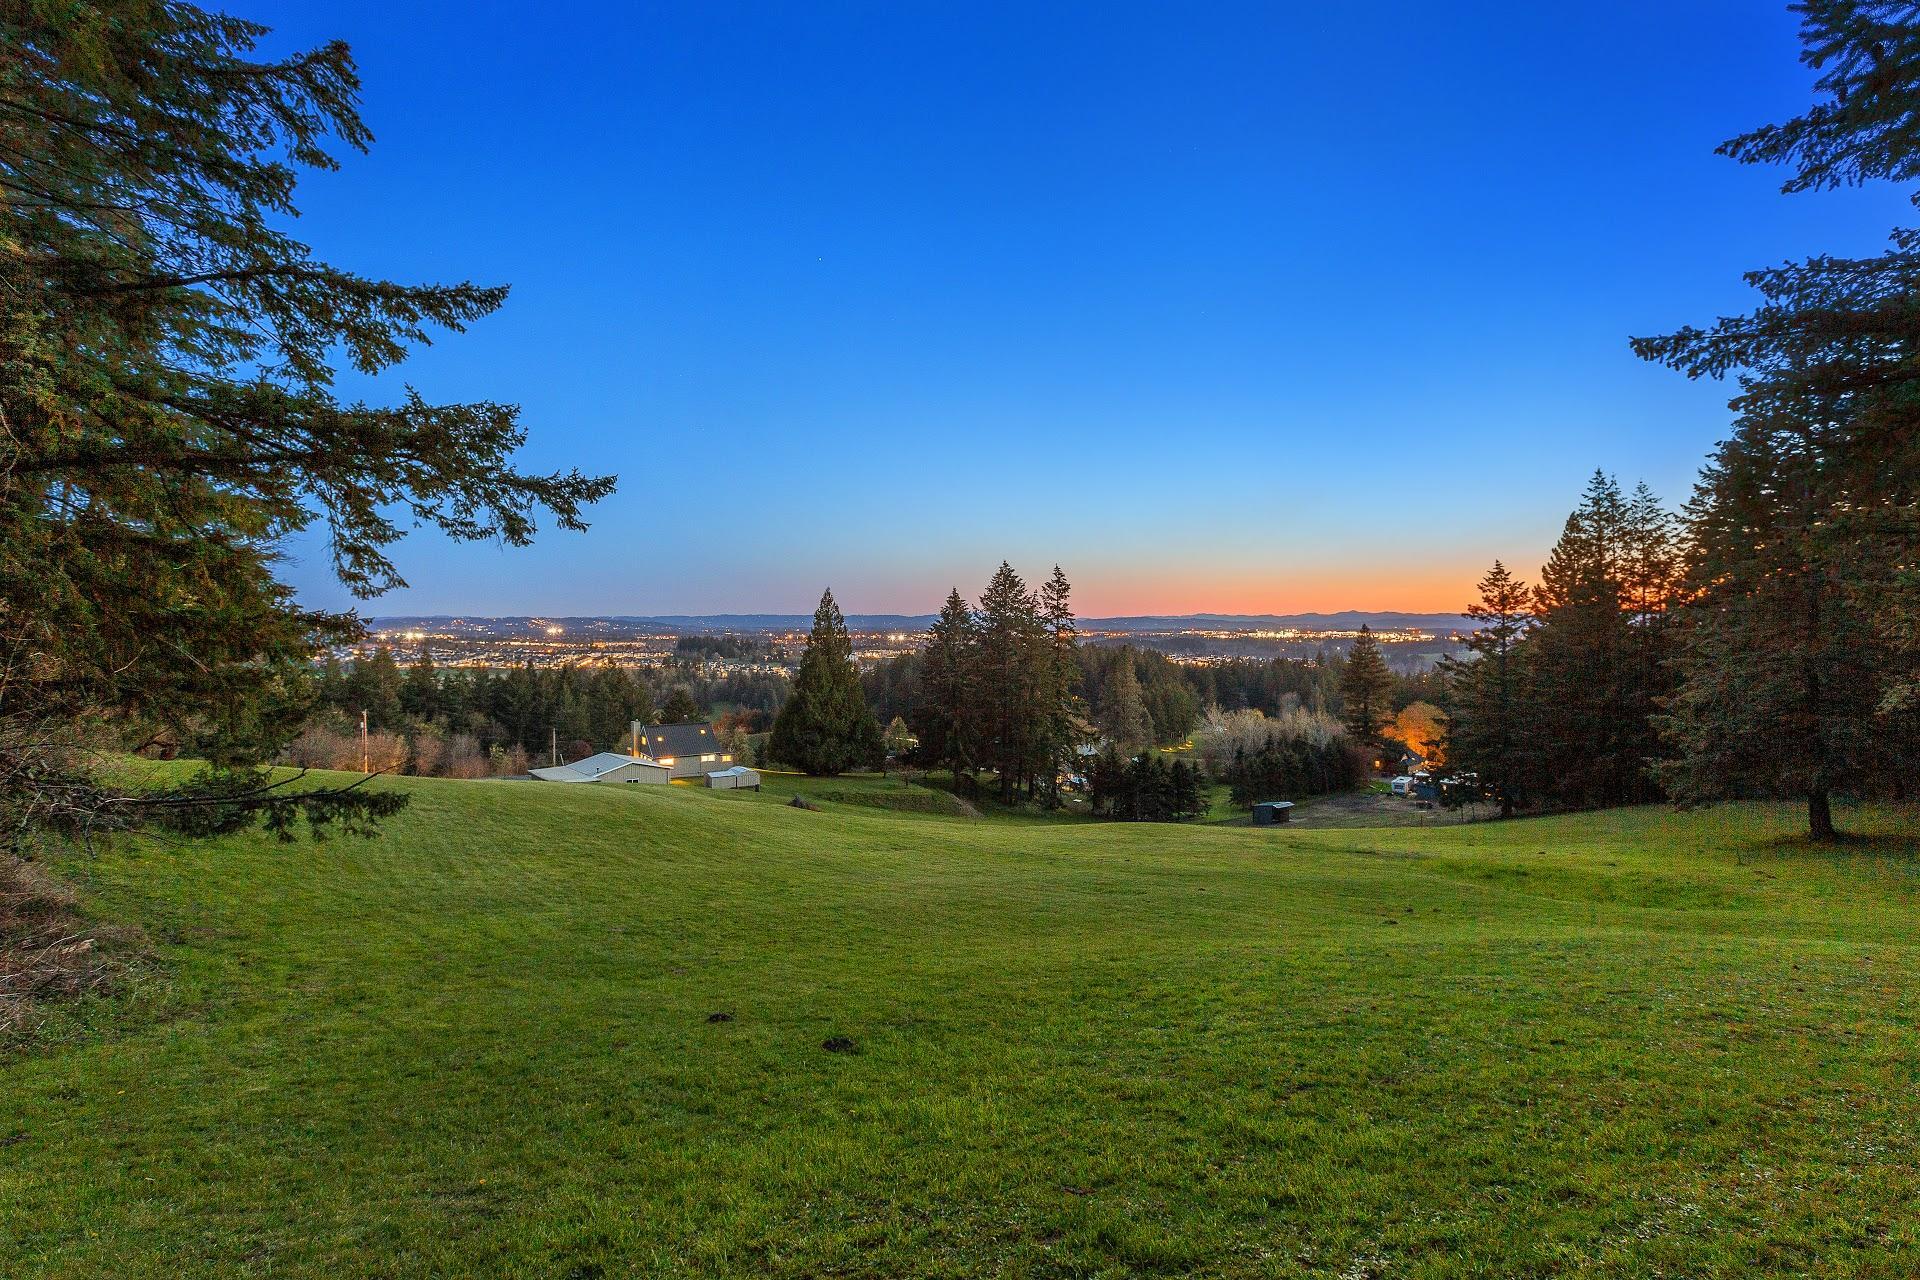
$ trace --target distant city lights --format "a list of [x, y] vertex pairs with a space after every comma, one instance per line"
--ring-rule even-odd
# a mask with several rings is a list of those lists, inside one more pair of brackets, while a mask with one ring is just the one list
[[[753, 640], [750, 650], [731, 656], [680, 652], [681, 631], [631, 625], [611, 619], [585, 619], [572, 628], [537, 617], [432, 619], [426, 629], [418, 619], [393, 619], [394, 625], [335, 651], [341, 657], [364, 660], [386, 646], [403, 662], [427, 651], [436, 667], [503, 669], [520, 666], [603, 668], [686, 668], [709, 678], [771, 674], [791, 677], [809, 636], [806, 630], [781, 627], [725, 632]], [[1356, 630], [1297, 627], [1170, 626], [1162, 629], [1118, 628], [1095, 624], [1082, 626], [1081, 640], [1095, 644], [1127, 644], [1162, 652], [1168, 660], [1183, 666], [1213, 666], [1286, 654], [1312, 662], [1320, 645], [1342, 648], [1359, 634]], [[854, 660], [865, 668], [918, 652], [928, 635], [917, 631], [855, 631], [851, 633]], [[1458, 647], [1459, 634], [1444, 638], [1417, 627], [1393, 627], [1372, 632], [1383, 645]]]

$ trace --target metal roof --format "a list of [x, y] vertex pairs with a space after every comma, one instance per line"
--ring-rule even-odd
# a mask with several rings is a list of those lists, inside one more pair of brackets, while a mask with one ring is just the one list
[[533, 776], [542, 780], [562, 782], [591, 782], [608, 773], [628, 765], [639, 764], [662, 769], [668, 767], [649, 755], [636, 756], [617, 752], [602, 752], [571, 763], [529, 770]]

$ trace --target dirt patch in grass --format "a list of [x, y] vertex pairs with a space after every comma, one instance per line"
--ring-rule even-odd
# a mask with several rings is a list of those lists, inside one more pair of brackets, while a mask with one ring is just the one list
[[132, 957], [138, 953], [137, 940], [131, 933], [86, 920], [73, 889], [36, 863], [7, 859], [0, 862], [0, 1052], [17, 1046], [32, 1036], [51, 1009], [70, 1002], [113, 994], [128, 974]]

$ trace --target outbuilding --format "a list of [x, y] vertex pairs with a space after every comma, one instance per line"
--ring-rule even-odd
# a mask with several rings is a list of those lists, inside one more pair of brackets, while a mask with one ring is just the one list
[[1253, 806], [1252, 815], [1253, 826], [1263, 826], [1285, 824], [1290, 821], [1290, 812], [1294, 806], [1293, 802], [1281, 801], [1258, 802]]
[[748, 789], [759, 790], [761, 783], [761, 777], [758, 771], [744, 766], [735, 765], [705, 775], [706, 786], [713, 789]]
[[572, 763], [530, 770], [531, 776], [538, 781], [569, 783], [622, 783], [665, 784], [671, 782], [672, 772], [667, 765], [646, 755], [631, 755], [614, 752], [602, 752]]

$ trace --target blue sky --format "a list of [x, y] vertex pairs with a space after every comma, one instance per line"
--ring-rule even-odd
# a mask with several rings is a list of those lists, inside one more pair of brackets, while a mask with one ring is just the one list
[[[328, 259], [371, 274], [512, 284], [504, 311], [348, 394], [389, 397], [407, 380], [431, 398], [519, 402], [531, 435], [524, 465], [618, 472], [622, 484], [583, 535], [548, 532], [529, 550], [454, 544], [423, 530], [397, 548], [410, 588], [360, 607], [378, 613], [656, 613], [807, 610], [828, 583], [850, 611], [932, 611], [952, 583], [971, 594], [1003, 557], [1035, 577], [1058, 560], [1076, 583], [1082, 613], [1452, 608], [1496, 554], [1532, 574], [1595, 465], [1680, 500], [1727, 421], [1726, 390], [1636, 362], [1626, 339], [1748, 307], [1741, 271], [1814, 251], [1872, 251], [1909, 209], [1890, 189], [1781, 197], [1778, 174], [1713, 156], [1725, 136], [1802, 110], [1811, 89], [1785, 5], [1744, 3], [1248, 5], [428, 4], [234, 4], [275, 27], [274, 50], [344, 37], [359, 57], [374, 150], [304, 184], [300, 232]], [[300, 540], [286, 571], [307, 603], [345, 606], [317, 541]]]

